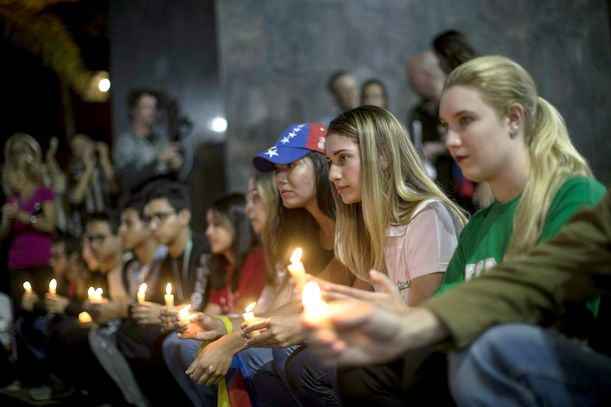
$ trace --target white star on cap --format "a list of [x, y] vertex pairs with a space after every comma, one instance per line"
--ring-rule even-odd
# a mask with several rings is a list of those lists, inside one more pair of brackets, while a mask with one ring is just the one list
[[269, 158], [280, 155], [277, 152], [277, 147], [275, 146], [271, 147], [263, 154], [268, 155]]
[[290, 142], [291, 138], [287, 136], [283, 138], [282, 138], [281, 142], [282, 144], [286, 144], [286, 143]]
[[292, 138], [296, 136], [298, 132], [297, 132], [294, 130], [288, 133], [289, 140], [291, 138]]

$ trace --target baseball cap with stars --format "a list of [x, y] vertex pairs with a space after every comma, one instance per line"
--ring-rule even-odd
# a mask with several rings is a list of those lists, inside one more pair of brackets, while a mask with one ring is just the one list
[[277, 141], [275, 145], [259, 153], [253, 159], [253, 165], [258, 171], [265, 172], [269, 172], [275, 170], [275, 164], [289, 164], [301, 158], [314, 151], [324, 154], [327, 131], [327, 126], [316, 123], [307, 123], [305, 124], [296, 124], [291, 126], [285, 130]]

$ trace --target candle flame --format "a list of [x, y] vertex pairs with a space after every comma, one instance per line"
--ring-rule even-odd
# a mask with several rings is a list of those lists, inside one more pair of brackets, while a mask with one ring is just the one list
[[90, 298], [95, 296], [96, 292], [94, 288], [95, 287], [89, 287], [88, 291], [88, 295]]
[[293, 253], [290, 258], [291, 263], [296, 263], [300, 261], [302, 256], [302, 250], [301, 248], [297, 248]]
[[95, 291], [96, 296], [100, 299], [102, 298], [103, 290], [102, 288], [97, 288]]
[[322, 296], [320, 288], [318, 284], [314, 281], [309, 281], [304, 287], [302, 293], [302, 302], [305, 308], [310, 308], [318, 306], [322, 301]]
[[189, 319], [189, 311], [191, 307], [191, 305], [189, 304], [180, 309], [178, 314], [180, 319], [184, 321]]
[[245, 311], [246, 312], [252, 312], [256, 305], [256, 302], [254, 302], [250, 303], [250, 304], [246, 306]]
[[166, 295], [171, 295], [172, 293], [172, 287], [171, 283], [167, 283], [165, 293], [166, 291]]
[[57, 287], [57, 283], [56, 279], [52, 279], [49, 284], [49, 289], [52, 293], [53, 292], [55, 291]]
[[139, 287], [138, 292], [142, 295], [144, 295], [145, 294], [147, 289], [147, 285], [146, 283], [142, 283]]
[[92, 318], [91, 315], [87, 312], [82, 312], [78, 314], [78, 319], [80, 323], [88, 323], [92, 322]]
[[32, 287], [29, 281], [25, 281], [23, 284], [23, 288], [27, 291], [31, 291], [32, 289]]

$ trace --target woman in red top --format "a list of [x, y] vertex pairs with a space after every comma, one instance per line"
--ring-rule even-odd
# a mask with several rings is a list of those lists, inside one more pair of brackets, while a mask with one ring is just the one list
[[210, 262], [210, 297], [205, 312], [210, 315], [229, 314], [239, 314], [249, 302], [256, 301], [265, 284], [265, 259], [245, 210], [246, 202], [244, 195], [239, 193], [233, 193], [224, 196], [214, 201], [207, 213], [207, 222], [206, 235], [210, 243], [212, 255]]

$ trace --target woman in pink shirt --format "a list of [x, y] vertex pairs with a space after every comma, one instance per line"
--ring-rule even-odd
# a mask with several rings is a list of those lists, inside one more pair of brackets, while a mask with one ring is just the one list
[[48, 264], [53, 233], [55, 229], [56, 219], [56, 209], [53, 192], [42, 184], [42, 165], [40, 161], [28, 153], [9, 158], [4, 169], [6, 178], [13, 194], [9, 196], [2, 208], [2, 219], [0, 227], [0, 237], [6, 242], [10, 236], [10, 246], [8, 260], [8, 266], [11, 294], [15, 307], [19, 302], [23, 290], [23, 284], [26, 280], [31, 283], [34, 293], [41, 296], [48, 290], [48, 286], [52, 273]]

